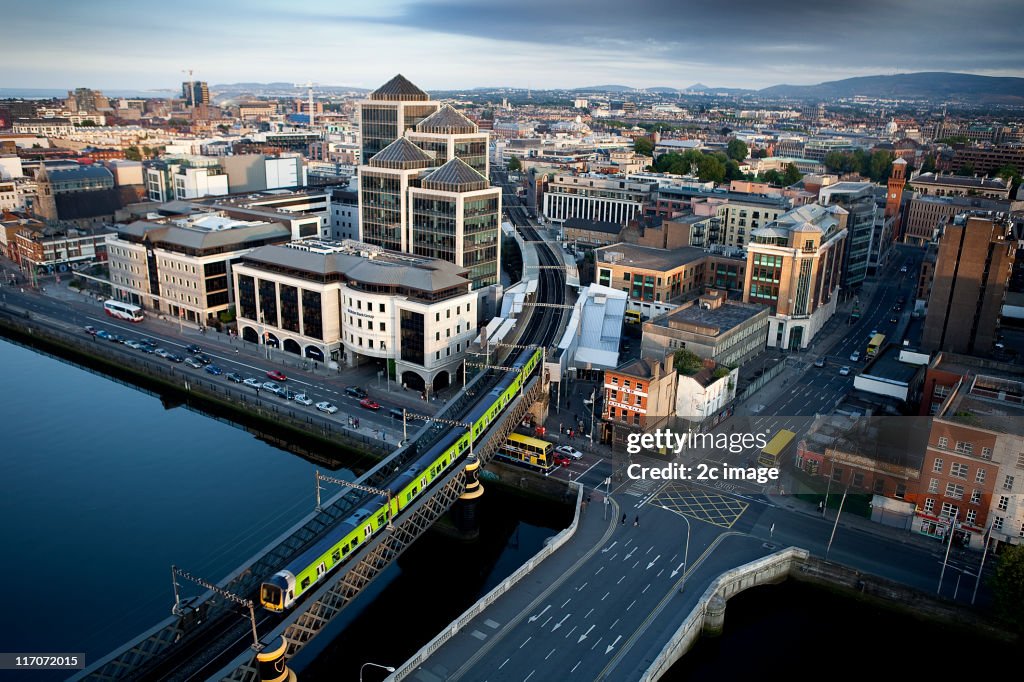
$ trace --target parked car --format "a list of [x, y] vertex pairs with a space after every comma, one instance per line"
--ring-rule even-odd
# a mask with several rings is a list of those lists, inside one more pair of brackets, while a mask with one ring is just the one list
[[345, 393], [351, 397], [361, 400], [368, 397], [366, 391], [359, 387], [355, 386], [349, 386], [345, 388]]
[[122, 336], [118, 334], [111, 334], [107, 336], [107, 340], [114, 342], [123, 344], [126, 339]]
[[332, 414], [336, 413], [338, 411], [338, 407], [333, 404], [329, 402], [323, 401], [325, 402], [318, 402], [315, 406], [317, 410], [327, 413]]
[[286, 400], [292, 400], [296, 397], [297, 393], [294, 391], [285, 387], [280, 387], [275, 393], [280, 397]]
[[253, 387], [258, 389], [262, 387], [262, 383], [258, 378], [250, 377], [243, 380], [243, 383], [248, 386]]
[[281, 388], [280, 385], [272, 381], [263, 382], [262, 387], [264, 389], [275, 393]]
[[401, 421], [405, 420], [405, 416], [402, 409], [391, 408], [389, 411], [389, 414], [391, 418]]
[[154, 350], [154, 354], [162, 358], [167, 358], [172, 354], [167, 350], [161, 347], [159, 347]]
[[205, 365], [205, 371], [211, 375], [218, 376], [223, 374], [223, 370], [216, 365], [210, 364]]
[[184, 362], [184, 357], [180, 355], [172, 353], [170, 353], [165, 357], [170, 361], [176, 363], [180, 363]]
[[201, 347], [195, 344], [188, 344], [185, 348], [186, 351], [191, 354], [196, 354], [202, 351]]
[[193, 357], [189, 357], [184, 360], [184, 364], [190, 367], [197, 369], [202, 369], [203, 365], [200, 361]]
[[860, 359], [860, 351], [858, 350], [852, 353], [849, 358], [851, 362], [858, 362]]
[[305, 393], [300, 393], [294, 396], [294, 400], [296, 403], [307, 406], [313, 404], [312, 399], [308, 397]]
[[903, 265], [900, 269], [900, 273], [907, 273], [908, 271], [908, 269], [906, 265]]
[[282, 382], [287, 380], [287, 376], [279, 370], [271, 370], [266, 373], [267, 377], [276, 381], [280, 381]]
[[88, 325], [84, 327], [85, 334], [86, 333], [94, 336], [96, 335], [98, 330], [93, 326], [92, 325]]
[[848, 366], [842, 366], [839, 371], [840, 376], [846, 376], [850, 374], [851, 368]]
[[824, 357], [820, 357], [814, 361], [814, 367], [819, 368], [825, 367], [826, 362]]
[[571, 447], [567, 445], [562, 445], [555, 448], [555, 451], [564, 455], [574, 460], [578, 460], [582, 458], [582, 452]]
[[372, 410], [377, 410], [381, 407], [378, 403], [368, 398], [363, 398], [365, 399], [360, 400], [359, 405], [364, 408]]
[[244, 379], [241, 375], [236, 372], [229, 372], [224, 375], [226, 379], [227, 379], [235, 383], [243, 383]]

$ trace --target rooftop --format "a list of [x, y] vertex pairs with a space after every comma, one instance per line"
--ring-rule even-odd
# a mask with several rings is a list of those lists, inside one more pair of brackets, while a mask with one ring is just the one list
[[300, 242], [286, 246], [265, 246], [254, 250], [244, 257], [246, 263], [257, 265], [264, 264], [317, 275], [339, 274], [344, 280], [381, 286], [399, 286], [426, 292], [431, 292], [464, 287], [468, 292], [471, 281], [465, 277], [465, 269], [443, 260], [411, 256], [379, 249], [365, 250], [359, 244], [350, 242], [316, 242], [313, 250]]
[[128, 225], [117, 227], [119, 236], [126, 237], [133, 241], [144, 240], [154, 244], [181, 248], [201, 250], [231, 250], [245, 248], [247, 244], [271, 241], [283, 241], [291, 237], [291, 229], [279, 223], [243, 223], [224, 228], [222, 223], [194, 226], [155, 223], [147, 221], [136, 221]]
[[490, 186], [488, 180], [481, 174], [458, 157], [454, 157], [443, 165], [422, 178], [421, 186], [426, 189], [455, 192], [466, 192], [486, 189]]
[[703, 308], [695, 301], [690, 305], [678, 308], [647, 323], [659, 327], [689, 331], [710, 336], [719, 336], [743, 324], [769, 308], [763, 305], [730, 301], [724, 301], [719, 307], [712, 309]]
[[1000, 179], [996, 178], [962, 176], [952, 175], [937, 175], [934, 173], [924, 173], [917, 176], [909, 181], [914, 185], [932, 184], [939, 185], [950, 185], [968, 188], [980, 188], [1002, 190], [1008, 189], [1006, 183]]
[[862, 376], [883, 379], [902, 385], [909, 385], [921, 369], [921, 365], [915, 365], [899, 361], [901, 348], [893, 344], [883, 347], [882, 351], [873, 358], [862, 372]]
[[684, 247], [676, 249], [666, 249], [623, 243], [618, 243], [594, 249], [599, 263], [606, 263], [613, 264], [623, 267], [634, 267], [643, 269], [663, 271], [672, 270], [703, 259], [706, 255], [704, 250], [694, 247]]
[[477, 124], [447, 104], [443, 104], [437, 111], [421, 121], [416, 127], [416, 132], [447, 134], [468, 134], [480, 132]]
[[396, 101], [429, 101], [429, 95], [420, 89], [399, 73], [386, 83], [369, 94], [369, 99], [373, 100]]
[[1024, 434], [1024, 381], [981, 374], [968, 377], [945, 405], [937, 416], [945, 420], [1001, 433], [1008, 433], [1020, 436]]
[[372, 157], [368, 163], [371, 167], [382, 168], [403, 169], [403, 170], [428, 168], [435, 164], [435, 158], [404, 137], [397, 139]]
[[563, 224], [564, 229], [574, 229], [600, 232], [617, 235], [620, 234], [623, 228], [621, 224], [612, 222], [599, 221], [576, 217], [566, 218]]

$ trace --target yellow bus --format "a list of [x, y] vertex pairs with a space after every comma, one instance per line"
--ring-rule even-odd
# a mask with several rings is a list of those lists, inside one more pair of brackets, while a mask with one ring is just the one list
[[625, 315], [625, 320], [624, 320], [626, 324], [640, 324], [642, 320], [641, 312], [637, 310], [626, 310]]
[[872, 357], [877, 354], [878, 351], [881, 347], [885, 340], [885, 336], [879, 333], [874, 335], [867, 346], [866, 353], [867, 357]]
[[514, 463], [543, 471], [548, 471], [554, 466], [553, 443], [544, 440], [512, 432], [508, 437], [506, 442], [498, 452], [498, 456]]
[[792, 431], [783, 429], [779, 431], [763, 449], [758, 458], [758, 465], [766, 467], [778, 467], [781, 459], [793, 444], [796, 434]]

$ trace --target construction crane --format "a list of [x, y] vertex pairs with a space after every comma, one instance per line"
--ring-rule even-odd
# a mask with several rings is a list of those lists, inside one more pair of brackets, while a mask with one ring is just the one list
[[303, 87], [308, 88], [308, 103], [309, 123], [310, 127], [313, 127], [315, 121], [313, 94], [313, 88], [316, 84], [312, 82], [308, 82], [304, 84], [295, 84], [295, 87]]

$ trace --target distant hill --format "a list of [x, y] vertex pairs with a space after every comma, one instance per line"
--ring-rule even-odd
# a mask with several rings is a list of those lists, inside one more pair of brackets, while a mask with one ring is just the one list
[[1024, 78], [987, 76], [947, 72], [922, 72], [884, 76], [870, 76], [850, 78], [807, 86], [789, 85], [777, 85], [757, 91], [758, 95], [812, 99], [824, 99], [859, 96], [890, 98], [943, 100], [956, 99], [968, 99], [982, 103], [1024, 103]]
[[633, 92], [637, 89], [630, 86], [610, 84], [612, 85], [599, 85], [576, 88], [571, 91], [573, 92]]
[[[240, 82], [242, 83], [213, 84], [209, 89], [224, 93], [235, 92], [264, 92], [268, 93], [306, 91], [306, 87], [293, 83], [283, 82], [260, 83], [256, 82]], [[313, 85], [314, 92], [370, 92], [370, 89], [351, 86], [325, 85]]]

